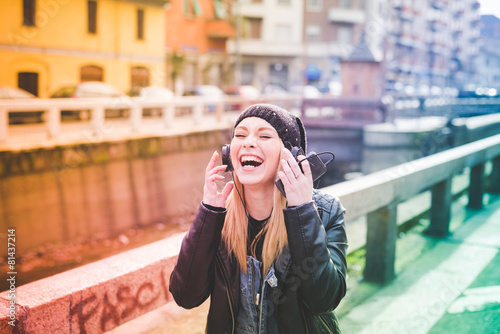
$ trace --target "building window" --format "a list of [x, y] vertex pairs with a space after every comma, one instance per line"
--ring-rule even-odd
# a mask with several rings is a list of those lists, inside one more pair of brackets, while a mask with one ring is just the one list
[[348, 26], [339, 26], [338, 29], [338, 41], [341, 43], [351, 43], [352, 41], [352, 28]]
[[256, 18], [246, 17], [244, 18], [243, 29], [243, 38], [256, 39], [260, 39], [261, 37], [262, 23], [262, 18]]
[[280, 63], [275, 63], [270, 65], [269, 70], [269, 83], [281, 86], [281, 87], [286, 89], [288, 86], [288, 65]]
[[80, 70], [80, 82], [93, 81], [103, 81], [103, 69], [100, 67], [93, 65], [89, 65], [87, 66], [82, 66]]
[[318, 12], [321, 11], [322, 7], [322, 0], [307, 0], [307, 7], [308, 11], [314, 12]]
[[38, 73], [34, 72], [19, 72], [18, 75], [18, 87], [25, 90], [30, 93], [36, 96], [38, 96], [38, 81], [39, 77]]
[[97, 2], [95, 1], [89, 1], [87, 2], [88, 6], [88, 33], [95, 34], [97, 33]]
[[35, 0], [23, 0], [23, 25], [26, 26], [35, 26], [35, 14], [36, 4]]
[[306, 41], [311, 42], [320, 42], [321, 40], [321, 29], [319, 25], [307, 25], [306, 28]]
[[140, 87], [145, 87], [149, 86], [150, 78], [149, 68], [138, 66], [136, 67], [132, 67], [131, 70], [131, 85], [132, 89]]
[[218, 19], [227, 19], [228, 17], [226, 9], [224, 6], [224, 3], [223, 5], [222, 0], [214, 0], [214, 7], [215, 17]]
[[351, 2], [353, 1], [350, 0], [341, 0], [340, 3], [340, 7], [343, 8], [351, 8], [352, 6]]
[[241, 84], [244, 85], [252, 85], [254, 80], [255, 68], [255, 67], [254, 63], [243, 63], [241, 67]]
[[275, 36], [275, 41], [280, 42], [288, 42], [290, 41], [291, 31], [291, 26], [288, 24], [278, 24], [276, 25]]
[[193, 16], [199, 16], [202, 14], [202, 10], [198, 0], [184, 0], [184, 15], [188, 17]]
[[142, 9], [138, 9], [137, 12], [137, 39], [143, 40], [144, 38], [144, 10]]

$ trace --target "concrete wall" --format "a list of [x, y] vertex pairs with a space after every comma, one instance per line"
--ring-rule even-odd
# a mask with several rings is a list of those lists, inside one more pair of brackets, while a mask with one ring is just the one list
[[[103, 333], [173, 300], [168, 289], [170, 275], [176, 260], [183, 234], [178, 235], [114, 256], [4, 292], [0, 293], [0, 333]], [[14, 308], [12, 301], [17, 302]]]
[[0, 224], [4, 231], [15, 227], [17, 235], [24, 237], [17, 239], [17, 254], [46, 244], [76, 240], [85, 240], [91, 237], [111, 237], [131, 228], [157, 223], [194, 212], [202, 198], [204, 170], [212, 153], [230, 140], [230, 131], [201, 132], [180, 136], [144, 138], [118, 142], [89, 143], [15, 152], [9, 151], [0, 152]]

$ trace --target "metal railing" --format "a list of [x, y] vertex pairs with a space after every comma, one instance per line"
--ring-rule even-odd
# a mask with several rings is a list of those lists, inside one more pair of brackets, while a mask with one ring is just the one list
[[397, 205], [402, 202], [430, 188], [432, 200], [430, 211], [430, 225], [426, 233], [439, 237], [448, 236], [451, 213], [452, 195], [451, 187], [453, 177], [461, 172], [466, 168], [470, 168], [470, 183], [468, 191], [469, 202], [468, 207], [475, 209], [482, 208], [485, 189], [485, 162], [492, 161], [492, 170], [490, 177], [491, 193], [500, 194], [500, 134], [429, 156], [409, 162], [355, 179], [324, 188], [321, 190], [339, 197], [347, 210], [347, 221], [362, 216], [367, 216], [366, 263], [364, 274], [364, 280], [379, 283], [386, 283], [393, 279], [396, 249], [397, 229]]

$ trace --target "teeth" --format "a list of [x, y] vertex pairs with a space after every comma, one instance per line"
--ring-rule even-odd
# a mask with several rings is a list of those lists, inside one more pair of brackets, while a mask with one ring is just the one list
[[248, 162], [252, 161], [253, 162], [262, 163], [263, 161], [263, 160], [257, 157], [253, 156], [242, 156], [241, 158], [241, 162]]

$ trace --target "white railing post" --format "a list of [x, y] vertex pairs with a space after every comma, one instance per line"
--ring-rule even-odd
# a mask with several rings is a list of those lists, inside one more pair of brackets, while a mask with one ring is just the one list
[[395, 273], [396, 246], [397, 232], [397, 203], [392, 203], [386, 206], [381, 207], [367, 214], [367, 232], [365, 248], [366, 250], [366, 263], [364, 271], [364, 279], [369, 282], [384, 284], [394, 279]]
[[139, 132], [142, 124], [142, 106], [138, 103], [133, 103], [131, 106], [131, 111], [130, 120], [131, 124], [132, 132]]
[[4, 143], [7, 141], [8, 133], [8, 113], [7, 108], [3, 107], [1, 108], [0, 109], [0, 143]]
[[203, 113], [205, 104], [203, 102], [197, 101], [196, 101], [193, 112], [193, 117], [194, 123], [195, 125], [202, 124], [203, 120]]
[[451, 206], [453, 201], [452, 186], [452, 177], [450, 177], [436, 184], [431, 187], [432, 200], [430, 210], [430, 223], [429, 227], [426, 231], [426, 234], [439, 237], [446, 237], [449, 233], [449, 227], [451, 216]]
[[221, 122], [223, 118], [224, 112], [224, 102], [222, 101], [220, 102], [218, 102], [216, 106], [216, 118], [217, 122]]
[[91, 115], [92, 122], [92, 126], [94, 130], [101, 130], [104, 128], [105, 114], [105, 109], [103, 105], [97, 105], [91, 110], [92, 116]]
[[61, 123], [60, 118], [60, 111], [59, 107], [51, 107], [45, 112], [48, 112], [47, 124], [49, 136], [52, 140], [58, 138], [60, 131], [60, 127]]
[[175, 110], [175, 105], [172, 103], [168, 103], [162, 107], [162, 117], [164, 128], [167, 128], [171, 127], [173, 122], [174, 122]]

